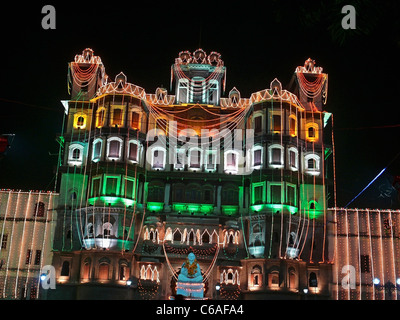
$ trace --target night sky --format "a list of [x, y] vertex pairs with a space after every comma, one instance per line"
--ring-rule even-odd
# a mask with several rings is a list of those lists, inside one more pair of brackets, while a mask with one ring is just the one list
[[[211, 1], [149, 2], [144, 5], [134, 1], [103, 5], [104, 2], [68, 2], [69, 5], [53, 4], [56, 9], [56, 30], [45, 30], [41, 27], [42, 7], [48, 3], [37, 1], [28, 5], [18, 3], [5, 5], [0, 23], [1, 42], [0, 133], [11, 133], [16, 135], [4, 159], [0, 161], [0, 188], [31, 190], [53, 190], [58, 148], [55, 138], [62, 131], [63, 109], [60, 101], [68, 99], [67, 84], [67, 64], [88, 47], [100, 56], [111, 79], [121, 71], [127, 75], [128, 81], [144, 88], [147, 93], [154, 93], [158, 86], [170, 86], [170, 68], [180, 51], [188, 50], [192, 52], [200, 47], [207, 52], [216, 51], [220, 53], [227, 69], [227, 94], [235, 86], [245, 98], [252, 93], [269, 87], [271, 81], [276, 77], [287, 87], [296, 67], [302, 65], [309, 56], [329, 74], [329, 91], [326, 111], [334, 113], [336, 158], [337, 206], [345, 207], [382, 169], [389, 165], [383, 175], [349, 206], [364, 208], [399, 208], [398, 193], [392, 185], [394, 176], [400, 175], [400, 143], [399, 82], [400, 34], [398, 1], [364, 1], [266, 1], [250, 4], [237, 2], [215, 3]], [[352, 3], [357, 11], [357, 30], [343, 30], [341, 7]]]

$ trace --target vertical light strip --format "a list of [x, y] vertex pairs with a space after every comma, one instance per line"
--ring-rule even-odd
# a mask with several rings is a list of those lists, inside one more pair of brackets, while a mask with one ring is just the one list
[[338, 251], [338, 222], [337, 213], [337, 209], [335, 206], [334, 211], [334, 219], [335, 233], [334, 252], [334, 265], [333, 265], [336, 270], [337, 275], [336, 282], [336, 300], [339, 300], [339, 269], [338, 264], [339, 266]]
[[[10, 237], [10, 242], [8, 255], [6, 269], [4, 280], [4, 283], [2, 297], [5, 298], [6, 298], [6, 286], [7, 282], [8, 270], [9, 264], [12, 245], [13, 234], [15, 219], [13, 219], [12, 227], [12, 231]], [[11, 195], [11, 191], [9, 191], [8, 194], [7, 203], [4, 220], [3, 225], [3, 230], [6, 223], [6, 218], [9, 210], [9, 206]], [[17, 193], [20, 194], [20, 192]]]
[[[394, 225], [393, 227], [392, 211], [388, 209], [389, 213], [390, 228], [391, 238], [391, 250], [392, 268], [393, 280], [393, 284], [397, 285], [396, 272], [395, 253], [394, 246], [394, 240], [393, 231]], [[397, 288], [396, 286], [394, 290], [395, 294], [395, 300], [397, 300], [398, 292]]]
[[[385, 283], [385, 273], [384, 266], [383, 247], [383, 237], [382, 233], [381, 216], [381, 212], [378, 208], [377, 210], [378, 214], [378, 227], [379, 231], [380, 249], [380, 255], [381, 273], [381, 277], [380, 279], [383, 286]], [[381, 290], [383, 291], [383, 300], [385, 300], [385, 296], [386, 294], [385, 290]]]
[[[369, 237], [370, 256], [371, 265], [372, 281], [375, 277], [374, 260], [372, 245], [372, 236], [370, 220], [370, 214], [369, 209], [366, 210], [367, 214], [367, 221]], [[373, 301], [374, 299], [375, 301], [375, 287], [373, 283], [372, 288]]]
[[[17, 266], [17, 270], [15, 282], [15, 289], [14, 296], [17, 300], [17, 293], [18, 283], [20, 268], [21, 260], [21, 256], [25, 248], [25, 240], [26, 242], [25, 235], [25, 230], [27, 217], [30, 205], [32, 195], [32, 191], [30, 191], [28, 196], [28, 200], [25, 212], [25, 216], [23, 225], [23, 229], [21, 237], [22, 241], [21, 242], [19, 245], [19, 257]], [[17, 210], [16, 212], [15, 216], [17, 214]]]
[[[35, 246], [35, 240], [37, 235], [36, 232], [37, 219], [38, 215], [39, 204], [42, 200], [42, 194], [40, 190], [38, 197], [37, 198], [37, 208], [36, 208], [34, 217], [33, 222], [27, 224], [29, 225], [33, 224], [32, 236], [30, 237], [31, 243], [30, 249], [31, 251], [31, 260], [26, 272], [25, 289], [25, 296], [28, 289], [28, 283], [29, 277], [31, 270], [31, 265], [33, 262], [33, 265], [36, 258], [36, 255], [34, 250]], [[28, 231], [30, 234], [29, 229], [30, 229], [28, 226]]]
[[362, 281], [361, 274], [362, 276], [361, 261], [361, 251], [360, 234], [359, 217], [359, 213], [358, 209], [355, 209], [356, 217], [357, 229], [358, 255], [358, 261], [359, 269], [358, 267], [359, 281], [359, 300], [361, 300], [362, 294]]
[[[350, 265], [350, 256], [349, 239], [349, 226], [348, 215], [348, 211], [349, 210], [345, 209], [345, 218], [346, 242], [346, 264], [349, 265]], [[348, 300], [351, 300], [350, 291], [350, 285], [348, 288]]]

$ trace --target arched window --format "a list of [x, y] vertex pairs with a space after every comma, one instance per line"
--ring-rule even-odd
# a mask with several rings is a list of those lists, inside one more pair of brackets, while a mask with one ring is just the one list
[[187, 79], [179, 79], [178, 82], [177, 95], [177, 99], [178, 103], [188, 103], [189, 101], [189, 80]]
[[135, 163], [139, 163], [139, 157], [141, 148], [139, 142], [135, 140], [130, 140], [128, 144], [127, 158], [130, 162]]
[[166, 151], [164, 148], [158, 147], [154, 147], [156, 148], [152, 148], [152, 156], [151, 163], [152, 169], [157, 170], [163, 170], [165, 169], [166, 161]]
[[60, 275], [65, 277], [69, 277], [70, 271], [70, 265], [69, 261], [65, 260], [62, 265], [61, 273]]
[[99, 266], [99, 274], [98, 279], [101, 280], [108, 280], [109, 278], [109, 264], [107, 263], [101, 263]]
[[111, 124], [112, 122], [112, 126], [115, 126], [119, 127], [123, 125], [123, 121], [124, 115], [123, 108], [117, 107], [113, 107], [112, 119]]
[[289, 135], [293, 137], [296, 137], [297, 135], [297, 119], [295, 115], [293, 114], [292, 113], [289, 117]]
[[288, 148], [288, 168], [293, 171], [297, 171], [298, 169], [298, 152], [297, 148], [293, 147], [289, 147], [291, 148]]
[[318, 287], [318, 283], [317, 276], [315, 272], [311, 272], [309, 275], [309, 287], [314, 288]]
[[92, 160], [93, 162], [97, 162], [100, 161], [102, 153], [102, 139], [96, 139], [95, 141], [94, 139], [93, 145], [92, 156]]
[[271, 120], [270, 126], [271, 132], [275, 134], [280, 134], [282, 130], [282, 118], [280, 112], [281, 111], [273, 111], [273, 113], [271, 115], [270, 122]]
[[289, 236], [289, 240], [288, 245], [290, 247], [294, 247], [296, 242], [296, 239], [297, 237], [295, 232], [291, 232]]
[[259, 265], [255, 265], [251, 270], [251, 277], [250, 282], [251, 286], [256, 287], [262, 286], [262, 269]]
[[169, 227], [168, 227], [165, 234], [165, 238], [163, 238], [167, 241], [172, 241], [173, 237], [172, 239], [172, 229]]
[[212, 79], [210, 80], [209, 81], [207, 86], [208, 88], [208, 99], [207, 103], [210, 104], [217, 105], [219, 102], [219, 82], [216, 80]]
[[83, 266], [82, 277], [82, 279], [86, 280], [90, 279], [90, 264], [89, 262], [85, 262]]
[[209, 244], [211, 239], [210, 240], [210, 235], [207, 229], [203, 232], [203, 233], [201, 237], [201, 242], [204, 244]]
[[96, 113], [96, 127], [99, 128], [103, 127], [105, 125], [106, 115], [106, 109], [103, 107], [102, 107], [98, 109]]
[[83, 161], [83, 154], [84, 146], [80, 144], [74, 143], [69, 146], [69, 151], [68, 162], [69, 164], [74, 166], [78, 166], [82, 165]]
[[187, 245], [191, 244], [195, 245], [196, 244], [196, 240], [195, 233], [193, 229], [192, 229], [187, 233], [186, 238], [187, 238], [186, 242], [187, 240]]
[[108, 160], [120, 160], [122, 151], [122, 145], [123, 141], [121, 138], [115, 137], [110, 137], [107, 142], [108, 146], [107, 150], [108, 150], [107, 156]]
[[261, 146], [254, 146], [252, 150], [252, 168], [255, 169], [259, 169], [262, 167], [263, 161], [263, 147]]
[[214, 172], [216, 171], [217, 161], [217, 150], [206, 150], [205, 155], [205, 171], [210, 172]]
[[316, 208], [316, 201], [313, 200], [309, 202], [309, 209], [311, 210], [315, 210]]
[[189, 150], [189, 169], [194, 170], [198, 170], [201, 168], [202, 164], [202, 152], [200, 148], [194, 148]]
[[297, 281], [296, 272], [294, 268], [289, 268], [288, 272], [289, 276], [289, 283], [288, 287], [291, 289], [296, 289], [297, 287]]
[[93, 223], [88, 223], [86, 229], [88, 239], [89, 238], [94, 236], [94, 227]]
[[120, 262], [119, 269], [119, 280], [122, 281], [127, 281], [125, 280], [129, 279], [130, 275], [128, 264], [129, 263], [125, 260], [124, 260]]
[[111, 223], [107, 222], [103, 224], [102, 228], [103, 232], [103, 236], [109, 236], [113, 235], [113, 227]]
[[237, 174], [238, 172], [238, 153], [237, 151], [229, 150], [224, 153], [224, 169], [225, 173]]
[[320, 173], [320, 159], [319, 155], [313, 153], [309, 153], [304, 156], [304, 163], [305, 173], [312, 175], [319, 175]]
[[260, 233], [262, 232], [262, 228], [260, 224], [258, 223], [256, 223], [253, 227], [253, 234]]
[[139, 130], [140, 128], [140, 114], [136, 111], [131, 111], [130, 114], [130, 125], [132, 129]]
[[263, 132], [263, 121], [264, 117], [263, 114], [259, 113], [258, 114], [254, 114], [253, 119], [253, 126], [254, 132], [255, 134], [259, 134]]
[[77, 148], [73, 150], [72, 157], [73, 160], [79, 160], [81, 157], [81, 150], [78, 148]]
[[306, 123], [305, 128], [306, 136], [306, 140], [310, 142], [317, 142], [319, 138], [319, 126], [317, 123], [311, 122], [310, 123]]
[[271, 271], [268, 275], [268, 283], [269, 287], [274, 288], [278, 288], [279, 286], [279, 271], [277, 270], [271, 270]]
[[284, 147], [278, 144], [273, 144], [275, 145], [270, 145], [268, 149], [269, 161], [269, 167], [274, 168], [283, 168], [284, 162], [283, 160], [284, 156]]
[[229, 93], [229, 99], [233, 107], [237, 107], [237, 106], [239, 103], [241, 96], [239, 91], [234, 87]]
[[191, 78], [190, 97], [190, 102], [193, 103], [199, 103], [201, 104], [206, 103], [206, 87], [207, 83], [203, 77], [196, 77], [198, 76]]
[[87, 116], [88, 115], [79, 113], [74, 115], [74, 128], [79, 129], [85, 129], [86, 127], [86, 122]]
[[182, 235], [180, 230], [178, 229], [176, 229], [173, 234], [173, 241], [176, 242], [182, 242]]

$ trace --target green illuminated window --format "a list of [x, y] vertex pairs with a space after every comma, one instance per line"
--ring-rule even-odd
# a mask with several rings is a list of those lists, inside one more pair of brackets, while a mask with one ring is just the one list
[[271, 184], [270, 187], [270, 203], [275, 204], [281, 204], [282, 202], [282, 188], [280, 184]]
[[258, 185], [260, 186], [256, 186], [253, 188], [254, 196], [254, 204], [258, 204], [263, 203], [263, 185]]
[[125, 183], [124, 190], [124, 194], [125, 198], [134, 199], [134, 181], [129, 179], [124, 179]]
[[266, 201], [265, 182], [262, 182], [258, 183], [253, 183], [252, 186], [252, 203], [253, 205], [257, 204], [261, 204], [266, 202]]
[[119, 186], [120, 180], [119, 182], [119, 177], [106, 177], [105, 190], [105, 194], [109, 196], [117, 196], [118, 194]]
[[92, 181], [92, 194], [91, 192], [92, 197], [96, 197], [100, 196], [100, 192], [101, 178], [93, 178]]
[[287, 204], [292, 206], [296, 206], [296, 186], [287, 184], [286, 195], [286, 200]]

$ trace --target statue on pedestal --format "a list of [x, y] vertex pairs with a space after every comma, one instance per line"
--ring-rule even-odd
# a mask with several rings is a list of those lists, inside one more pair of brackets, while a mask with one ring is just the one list
[[187, 297], [198, 298], [204, 298], [204, 290], [203, 277], [201, 274], [201, 270], [199, 265], [194, 254], [190, 252], [186, 261], [182, 266], [180, 274], [178, 278], [177, 287], [177, 294]]

